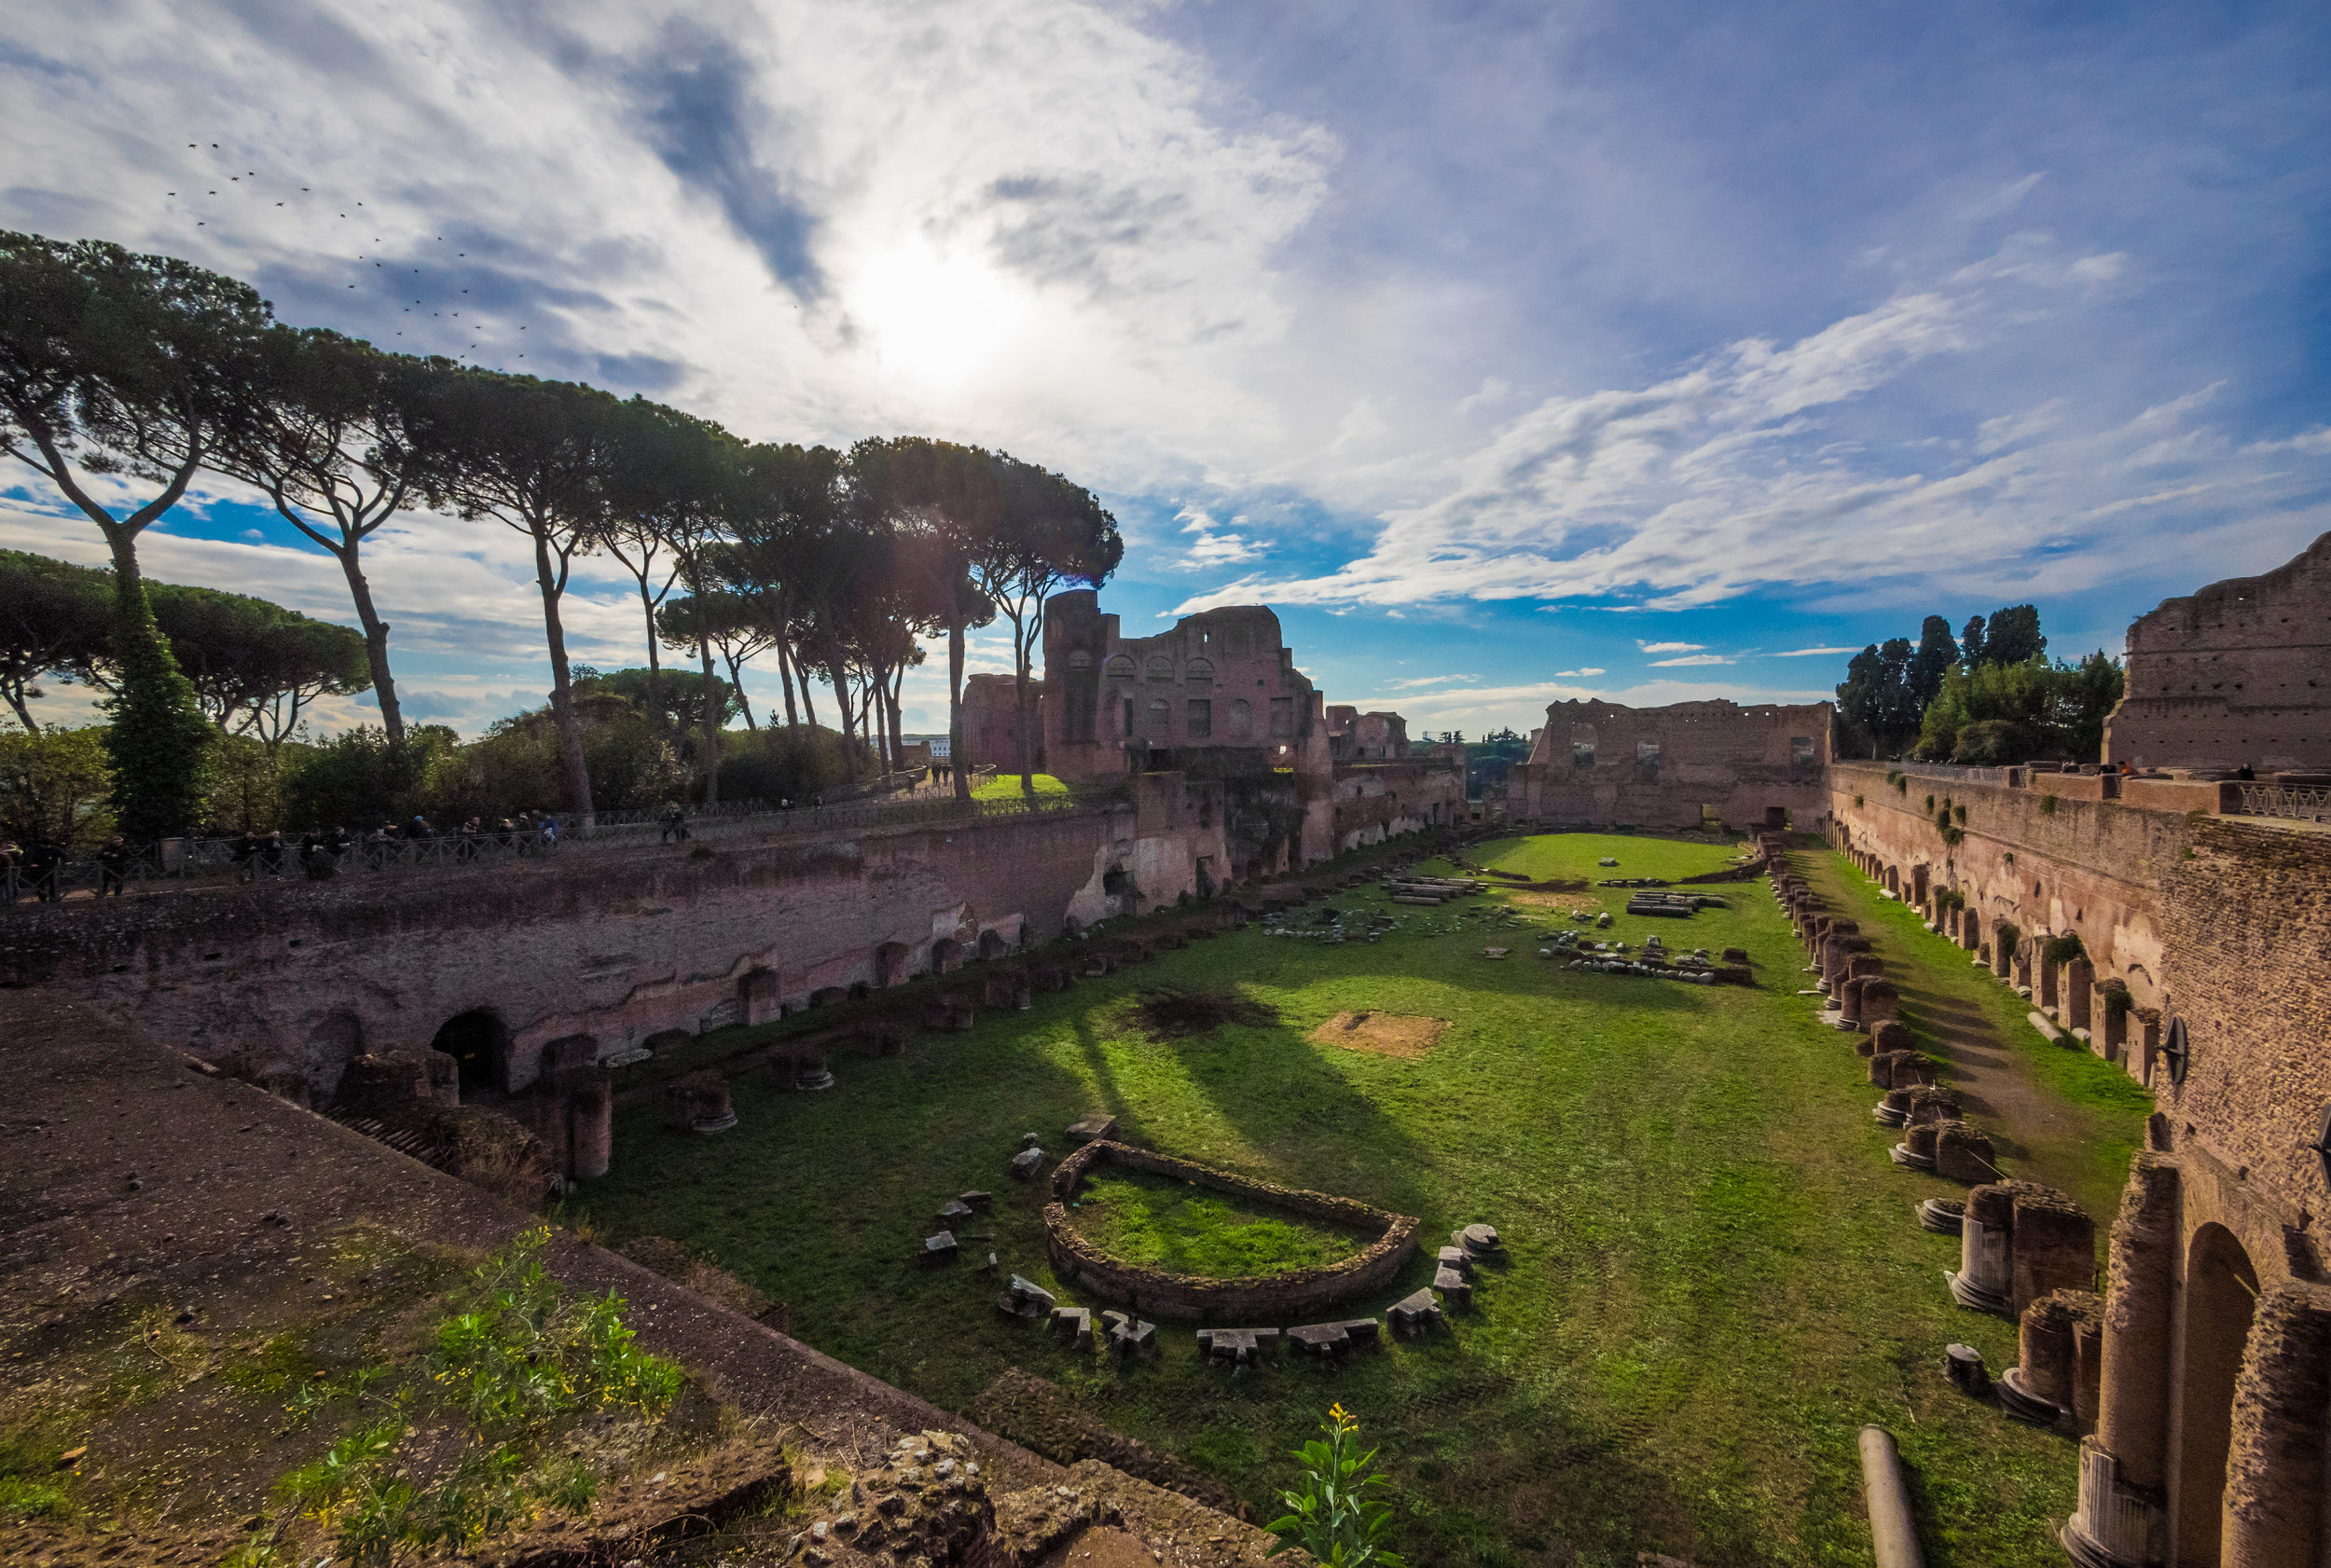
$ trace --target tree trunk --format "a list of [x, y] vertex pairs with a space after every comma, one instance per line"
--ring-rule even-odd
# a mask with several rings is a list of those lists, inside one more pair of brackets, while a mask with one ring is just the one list
[[1013, 619], [1014, 650], [1015, 745], [1024, 797], [1033, 798], [1035, 791], [1033, 782], [1033, 749], [1028, 706], [1029, 661], [1020, 618], [1015, 615]]
[[35, 734], [39, 733], [39, 726], [31, 714], [25, 701], [23, 686], [14, 681], [6, 683], [5, 695], [9, 704], [27, 731]]
[[738, 657], [724, 647], [724, 656], [731, 674], [733, 690], [738, 694], [741, 711], [748, 727], [749, 733], [758, 734], [758, 726], [753, 715], [750, 699], [745, 694], [741, 682], [741, 664]]
[[854, 788], [859, 777], [855, 726], [849, 699], [847, 673], [838, 654], [829, 653], [825, 661], [830, 681], [834, 687], [840, 716], [846, 783]]
[[116, 601], [112, 640], [120, 686], [112, 707], [106, 744], [116, 771], [114, 797], [117, 826], [133, 843], [145, 844], [191, 830], [200, 803], [198, 777], [203, 754], [213, 740], [212, 726], [153, 615], [135, 553], [135, 530], [115, 524], [103, 529], [114, 563]]
[[784, 697], [786, 719], [788, 729], [798, 729], [799, 718], [795, 707], [792, 656], [790, 647], [789, 628], [780, 621], [777, 633], [777, 650], [779, 654], [780, 680]]
[[333, 551], [341, 565], [365, 637], [374, 693], [388, 741], [394, 747], [405, 740], [405, 727], [388, 658], [389, 625], [379, 618], [354, 545]]
[[660, 736], [665, 733], [668, 723], [661, 699], [659, 642], [655, 624], [655, 606], [648, 591], [646, 580], [644, 576], [638, 580], [646, 626], [647, 663], [646, 694], [652, 732]]
[[710, 641], [699, 635], [698, 649], [703, 682], [701, 762], [704, 772], [704, 802], [709, 805], [718, 802], [718, 785], [720, 715], [724, 691], [715, 674]]
[[950, 621], [948, 649], [950, 695], [949, 703], [949, 732], [950, 765], [956, 799], [969, 801], [971, 793], [967, 774], [962, 715], [962, 690], [965, 657], [965, 627], [959, 618]]
[[904, 755], [900, 707], [900, 694], [906, 667], [903, 663], [892, 674], [890, 689], [885, 693], [885, 701], [895, 758], [903, 759]]
[[578, 818], [574, 826], [586, 832], [593, 824], [595, 815], [579, 718], [574, 708], [559, 605], [564, 585], [552, 570], [549, 536], [538, 526], [530, 528], [535, 545], [539, 586], [544, 605], [547, 648], [553, 674], [552, 707], [571, 812]]

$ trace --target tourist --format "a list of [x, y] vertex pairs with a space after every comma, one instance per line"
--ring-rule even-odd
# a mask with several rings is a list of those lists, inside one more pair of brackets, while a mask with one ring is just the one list
[[100, 869], [100, 897], [123, 895], [126, 876], [135, 858], [124, 836], [117, 833], [111, 836], [99, 851], [98, 858]]
[[255, 832], [246, 829], [236, 841], [231, 853], [231, 861], [236, 870], [237, 880], [243, 883], [253, 882], [256, 873], [256, 859], [261, 845]]
[[14, 839], [0, 835], [0, 901], [14, 904], [21, 896], [23, 853]]
[[467, 862], [475, 860], [478, 852], [482, 833], [481, 819], [475, 815], [461, 823], [457, 831], [457, 861]]
[[278, 877], [282, 875], [287, 850], [281, 830], [273, 830], [258, 846], [257, 860], [259, 868], [271, 877]]
[[516, 842], [517, 834], [517, 828], [511, 817], [505, 816], [499, 819], [495, 832], [496, 841], [500, 847], [505, 850], [511, 849]]
[[434, 831], [421, 814], [416, 813], [411, 818], [406, 827], [406, 837], [411, 841], [418, 842], [431, 839], [434, 835]]
[[24, 856], [27, 880], [31, 882], [36, 900], [41, 902], [58, 901], [59, 897], [59, 874], [63, 858], [62, 847], [43, 840], [35, 839]]
[[686, 842], [690, 836], [683, 808], [676, 803], [667, 803], [662, 818], [662, 832], [658, 842], [668, 844], [674, 841]]
[[559, 836], [559, 823], [553, 814], [545, 812], [540, 814], [540, 841], [545, 850], [556, 848]]

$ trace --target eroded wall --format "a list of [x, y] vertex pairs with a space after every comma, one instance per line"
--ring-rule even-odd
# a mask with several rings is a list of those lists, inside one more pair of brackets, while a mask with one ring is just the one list
[[1787, 812], [1795, 825], [1809, 831], [1828, 807], [1823, 772], [1830, 757], [1831, 705], [1744, 707], [1723, 699], [1640, 709], [1598, 699], [1551, 704], [1528, 761], [1511, 768], [1506, 789], [1507, 815], [1530, 822], [1588, 826], [1630, 825], [1666, 829], [1697, 827], [1711, 816], [1732, 827], [1756, 828], [1776, 807]]
[[2262, 576], [2224, 580], [2187, 597], [2169, 599], [2133, 624], [2128, 633], [2125, 695], [2106, 724], [2103, 759], [2143, 767], [2317, 771], [2331, 768], [2331, 532], [2293, 560]]
[[19, 909], [7, 919], [0, 985], [58, 987], [166, 1043], [256, 1075], [296, 1068], [318, 1101], [327, 1098], [342, 1066], [359, 1052], [429, 1046], [449, 1019], [481, 1013], [507, 1042], [509, 1088], [534, 1077], [545, 1045], [586, 1036], [600, 1059], [664, 1035], [766, 1019], [833, 988], [879, 987], [1121, 914], [1163, 907], [1231, 879], [1219, 789], [1169, 775], [1141, 778], [1128, 805], [864, 832], [842, 838], [698, 845], [693, 851], [574, 848], [552, 859], [431, 873], [192, 889], [174, 895]]

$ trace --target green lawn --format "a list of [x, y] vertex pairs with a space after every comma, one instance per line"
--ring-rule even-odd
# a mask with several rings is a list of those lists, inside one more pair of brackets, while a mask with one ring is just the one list
[[[1021, 777], [1015, 772], [1000, 774], [975, 786], [972, 791], [972, 799], [1015, 798], [1023, 794]], [[1037, 796], [1065, 796], [1070, 792], [1066, 784], [1054, 776], [1039, 773], [1031, 777]]]
[[1085, 1181], [1070, 1209], [1070, 1225], [1110, 1256], [1135, 1264], [1198, 1277], [1242, 1277], [1271, 1274], [1335, 1263], [1355, 1254], [1366, 1242], [1357, 1233], [1323, 1225], [1303, 1217], [1151, 1174], [1102, 1168]]
[[[1901, 1441], [1930, 1564], [2060, 1563], [2049, 1523], [2074, 1506], [2075, 1447], [1955, 1396], [1939, 1375], [1947, 1342], [1976, 1344], [1997, 1372], [2015, 1358], [2015, 1326], [1954, 1308], [1940, 1278], [1958, 1244], [1917, 1229], [1911, 1204], [1953, 1186], [1894, 1168], [1850, 1038], [1819, 1025], [1799, 989], [1802, 952], [1762, 883], [1722, 887], [1732, 906], [1683, 920], [1620, 919], [1608, 937], [1750, 951], [1755, 990], [1572, 972], [1537, 957], [1536, 933], [1588, 901], [1618, 912], [1627, 893], [1502, 894], [1437, 909], [1400, 908], [1403, 928], [1371, 945], [1234, 933], [981, 1021], [969, 1035], [916, 1037], [904, 1058], [835, 1061], [836, 1090], [782, 1094], [756, 1073], [737, 1080], [738, 1130], [712, 1138], [665, 1131], [654, 1106], [618, 1112], [614, 1170], [581, 1200], [612, 1241], [650, 1231], [684, 1240], [791, 1305], [793, 1332], [822, 1350], [956, 1410], [1014, 1364], [1053, 1379], [1107, 1421], [1214, 1472], [1259, 1506], [1294, 1478], [1289, 1453], [1336, 1399], [1357, 1413], [1397, 1485], [1400, 1544], [1415, 1563], [1625, 1564], [1657, 1549], [1702, 1565], [1869, 1563], [1855, 1433], [1877, 1421]], [[993, 1309], [997, 1282], [970, 1266], [927, 1272], [914, 1259], [939, 1204], [967, 1187], [995, 1190], [994, 1211], [958, 1228], [966, 1248], [1078, 1301], [1044, 1266], [1041, 1187], [1011, 1182], [1004, 1166], [1029, 1130], [1057, 1157], [1066, 1124], [1096, 1111], [1119, 1117], [1118, 1136], [1290, 1186], [1343, 1193], [1425, 1220], [1426, 1252], [1380, 1297], [1340, 1311], [1377, 1310], [1431, 1279], [1430, 1243], [1476, 1219], [1497, 1224], [1510, 1252], [1443, 1338], [1386, 1345], [1334, 1369], [1289, 1356], [1236, 1379], [1199, 1362], [1188, 1325], [1166, 1325], [1157, 1359], [1127, 1369], [1075, 1353]], [[1723, 865], [1734, 849], [1623, 836], [1566, 835], [1483, 846], [1477, 859], [1537, 876], [1686, 875]], [[1304, 1037], [1336, 1011], [1359, 1008], [1450, 1020], [1431, 1052], [1409, 1059], [1310, 1044]], [[1253, 1005], [1236, 1024], [1160, 1042], [1130, 1017], [1137, 988], [1232, 991]], [[2141, 1110], [2090, 1112], [2131, 1138]], [[1335, 895], [1339, 909], [1384, 910], [1372, 892]]]

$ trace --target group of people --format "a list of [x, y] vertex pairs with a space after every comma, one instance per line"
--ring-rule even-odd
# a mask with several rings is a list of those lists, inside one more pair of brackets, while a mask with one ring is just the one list
[[[516, 854], [545, 853], [559, 842], [559, 823], [551, 813], [530, 811], [489, 824], [475, 815], [449, 830], [440, 829], [417, 813], [403, 823], [388, 819], [366, 833], [342, 826], [309, 831], [297, 840], [296, 864], [306, 876], [319, 880], [335, 875], [349, 856], [360, 854], [374, 870], [407, 860], [417, 861], [449, 851], [455, 860], [464, 862], [477, 859], [489, 846]], [[282, 876], [294, 860], [294, 849], [280, 829], [264, 835], [248, 830], [234, 842], [228, 854], [240, 880], [249, 883], [260, 875]]]
[[[449, 830], [438, 828], [418, 814], [402, 823], [389, 819], [367, 832], [342, 826], [313, 829], [293, 839], [278, 829], [265, 833], [251, 830], [228, 842], [226, 856], [239, 881], [250, 883], [263, 876], [279, 878], [296, 871], [313, 880], [333, 877], [352, 855], [360, 855], [372, 869], [444, 855], [462, 863], [481, 857], [490, 846], [502, 853], [545, 854], [559, 842], [560, 824], [552, 813], [531, 811], [490, 823], [475, 815]], [[70, 888], [64, 872], [68, 864], [95, 861], [98, 897], [121, 895], [138, 868], [140, 855], [121, 834], [114, 834], [90, 856], [75, 855], [65, 843], [38, 839], [23, 843], [0, 834], [0, 903], [14, 903], [30, 896], [43, 902], [58, 901]]]
[[[13, 903], [29, 895], [42, 902], [57, 901], [62, 895], [61, 873], [69, 858], [64, 845], [37, 838], [28, 846], [0, 834], [0, 902]], [[121, 895], [137, 858], [123, 835], [114, 834], [93, 857], [99, 869], [99, 896]]]

